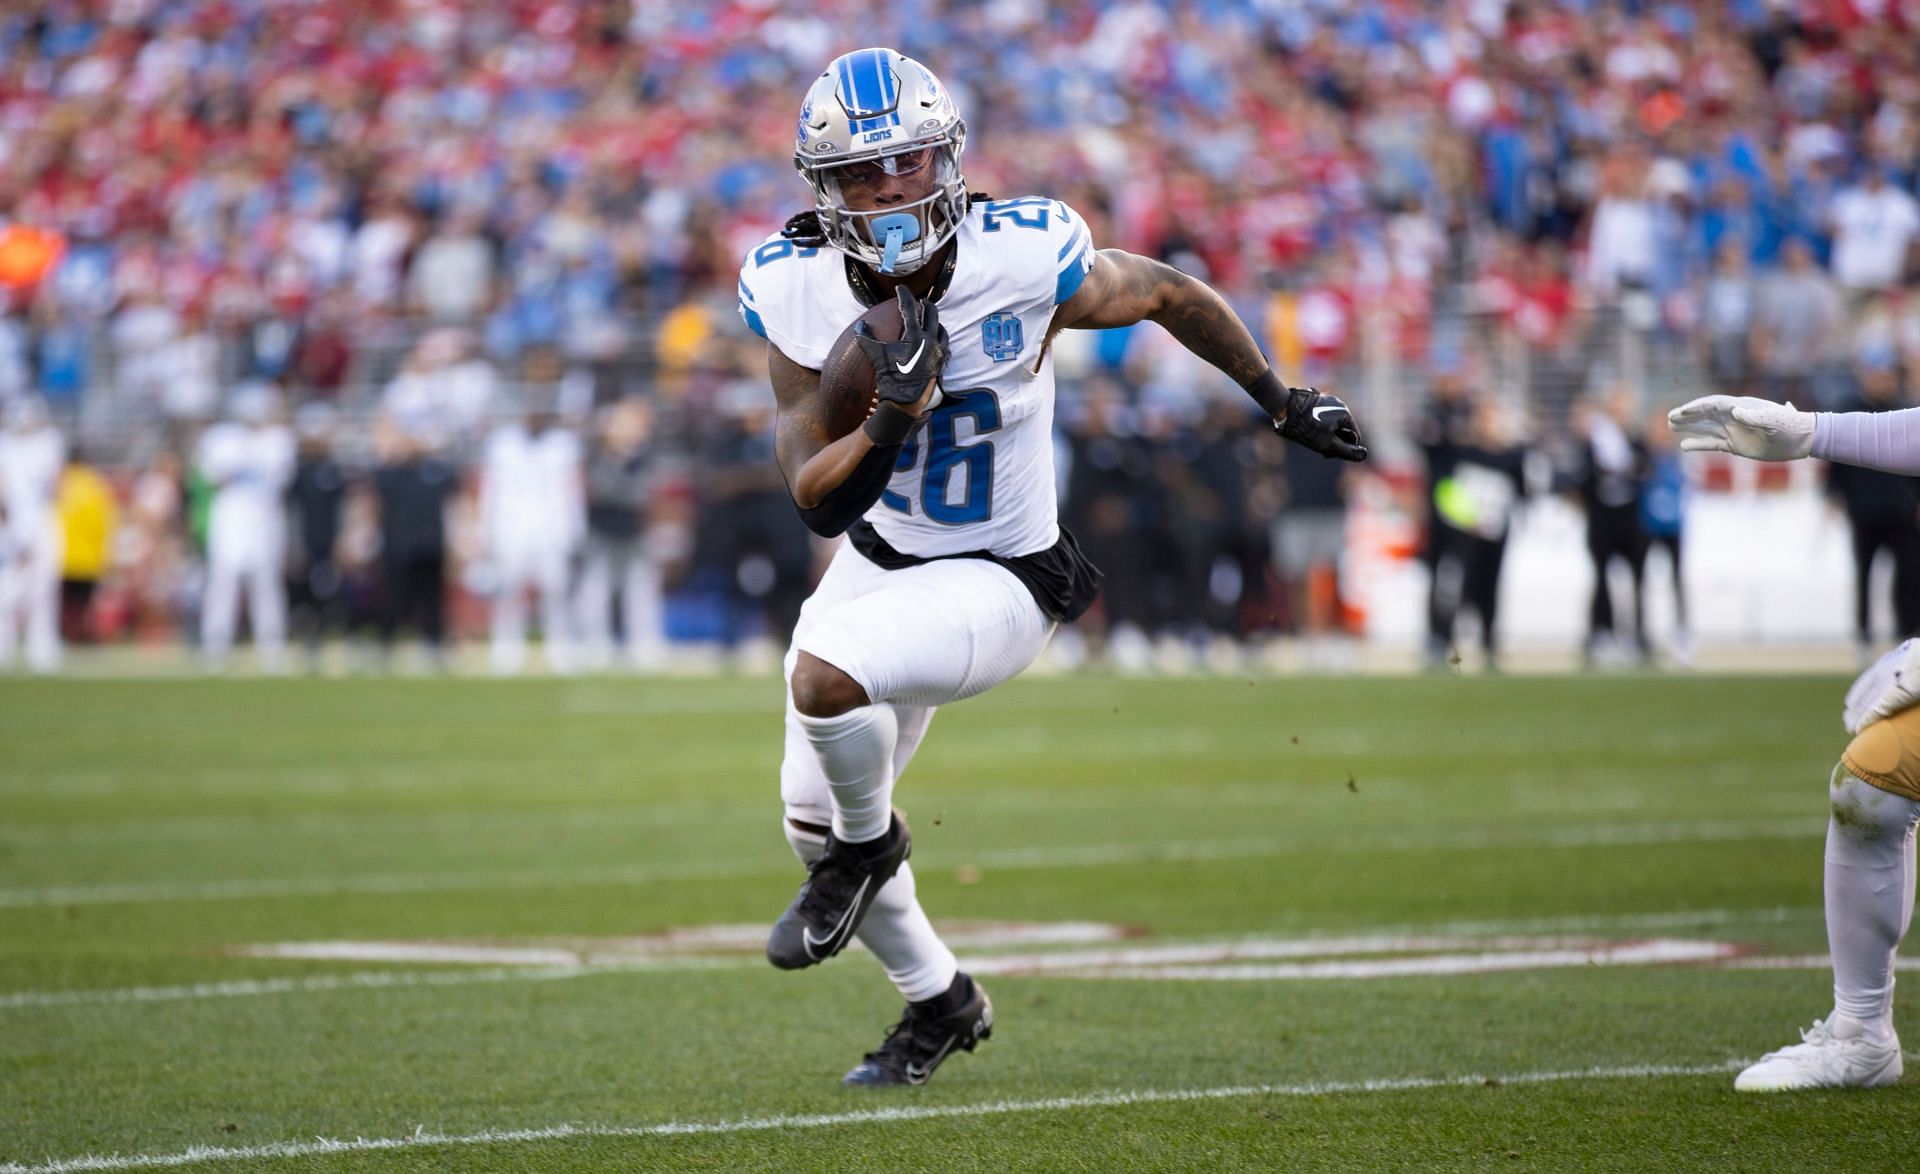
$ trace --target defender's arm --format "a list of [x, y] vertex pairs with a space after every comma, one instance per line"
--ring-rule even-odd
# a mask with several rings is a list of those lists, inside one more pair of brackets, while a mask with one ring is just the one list
[[1186, 348], [1233, 378], [1272, 419], [1281, 435], [1324, 455], [1359, 461], [1368, 455], [1347, 408], [1339, 399], [1308, 389], [1288, 389], [1274, 372], [1254, 338], [1227, 302], [1208, 285], [1156, 260], [1117, 250], [1101, 250], [1078, 290], [1058, 308], [1050, 330], [1115, 328], [1150, 320], [1162, 326]]

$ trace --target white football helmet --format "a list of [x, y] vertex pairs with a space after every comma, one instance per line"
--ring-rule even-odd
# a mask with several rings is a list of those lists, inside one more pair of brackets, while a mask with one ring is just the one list
[[[904, 274], [919, 269], [956, 233], [967, 212], [968, 196], [960, 167], [966, 129], [947, 90], [927, 67], [888, 48], [868, 48], [842, 55], [809, 88], [798, 121], [795, 166], [812, 189], [818, 217], [827, 243], [883, 273]], [[885, 184], [885, 177], [924, 176], [931, 180], [930, 194], [886, 207], [855, 209], [848, 204], [849, 191]]]

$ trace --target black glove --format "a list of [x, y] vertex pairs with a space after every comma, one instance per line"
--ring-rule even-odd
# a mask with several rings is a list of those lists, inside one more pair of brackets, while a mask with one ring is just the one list
[[1339, 398], [1308, 388], [1288, 388], [1285, 414], [1275, 423], [1279, 435], [1326, 457], [1334, 457], [1355, 462], [1364, 461], [1368, 455], [1350, 410]]
[[864, 320], [855, 325], [856, 340], [875, 370], [878, 399], [884, 404], [890, 403], [904, 410], [910, 409], [920, 401], [930, 381], [939, 375], [948, 356], [949, 342], [947, 332], [940, 326], [937, 306], [932, 301], [921, 302], [905, 285], [898, 287], [897, 296], [903, 323], [903, 334], [899, 342], [885, 343], [875, 338]]

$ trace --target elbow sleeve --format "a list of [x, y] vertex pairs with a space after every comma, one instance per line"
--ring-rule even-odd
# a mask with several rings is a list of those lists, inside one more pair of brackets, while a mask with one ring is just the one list
[[837, 537], [863, 515], [879, 498], [890, 478], [902, 445], [875, 446], [864, 456], [842, 483], [831, 491], [814, 507], [796, 507], [803, 522], [811, 531], [823, 537]]

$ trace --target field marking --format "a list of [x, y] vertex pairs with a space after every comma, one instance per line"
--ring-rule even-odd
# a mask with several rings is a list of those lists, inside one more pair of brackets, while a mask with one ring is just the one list
[[[309, 960], [441, 964], [489, 964], [530, 966], [607, 965], [708, 952], [761, 954], [769, 931], [763, 922], [670, 929], [659, 934], [512, 943], [421, 940], [344, 940], [265, 943], [241, 947], [233, 952], [246, 957]], [[950, 948], [1003, 948], [1022, 945], [1062, 945], [1113, 942], [1139, 934], [1118, 924], [1086, 922], [1043, 923], [960, 921], [937, 926]], [[856, 940], [849, 948], [864, 950]]]
[[553, 980], [638, 970], [703, 970], [740, 968], [742, 961], [686, 958], [657, 960], [645, 963], [574, 965], [540, 967], [524, 966], [433, 971], [374, 971], [339, 974], [201, 983], [181, 986], [114, 988], [99, 990], [25, 991], [0, 994], [0, 1010], [87, 1005], [133, 1004], [362, 989], [453, 986], [488, 983]]
[[1289, 981], [1402, 977], [1439, 977], [1521, 970], [1636, 966], [1712, 962], [1735, 957], [1741, 948], [1730, 943], [1658, 939], [1651, 941], [1621, 943], [1604, 947], [1457, 953], [1416, 957], [1273, 964], [1237, 964], [1194, 966], [1138, 966], [1086, 971], [1061, 971], [1062, 976], [1133, 980], [1170, 981]]
[[[432, 940], [331, 940], [264, 943], [238, 947], [231, 952], [242, 957], [325, 961], [546, 966], [621, 963], [710, 952], [758, 954], [765, 944], [767, 926], [752, 923], [669, 930], [661, 934], [551, 942], [490, 943]], [[1508, 951], [1535, 948], [1602, 948], [1619, 943], [1599, 938], [1485, 937], [1442, 934], [1372, 934], [1356, 936], [1246, 937], [1138, 945], [1116, 950], [1078, 950], [971, 958], [968, 963], [982, 973], [1025, 974], [1051, 970], [1147, 965], [1173, 965], [1353, 954], [1459, 950], [1464, 947]], [[943, 940], [951, 947], [991, 949], [1033, 944], [1060, 945], [1111, 942], [1134, 936], [1120, 925], [1067, 922], [1055, 929], [1043, 923], [975, 926], [967, 923], [935, 923]], [[857, 939], [848, 949], [865, 949]]]
[[[1832, 970], [1832, 960], [1829, 954], [1782, 956], [1759, 956], [1732, 960], [1725, 964], [1726, 968], [1750, 970]], [[1895, 958], [1896, 971], [1911, 971], [1920, 970], [1920, 958]]]
[[[765, 964], [757, 958], [704, 958], [681, 956], [549, 966], [520, 966], [430, 971], [389, 970], [126, 988], [0, 992], [0, 1011], [90, 1005], [119, 1005], [371, 989], [558, 980], [606, 974], [684, 970], [756, 969]], [[1150, 964], [1181, 957], [1197, 964], [1236, 958], [1279, 958], [1331, 953], [1358, 945], [1360, 952], [1389, 940], [1447, 941], [1456, 945], [1464, 938], [1486, 941], [1501, 935], [1579, 933], [1702, 926], [1765, 925], [1818, 920], [1823, 914], [1818, 907], [1777, 907], [1752, 910], [1719, 910], [1448, 923], [1414, 927], [1384, 927], [1368, 935], [1304, 936], [1282, 939], [1252, 935], [1198, 942], [1178, 942], [1130, 948], [1115, 963]], [[997, 958], [977, 955], [963, 959], [963, 965], [987, 974]], [[1113, 956], [1111, 951], [1085, 951], [1079, 957]]]
[[274, 943], [245, 947], [233, 952], [244, 957], [300, 960], [430, 964], [487, 964], [505, 966], [571, 967], [584, 964], [588, 956], [586, 951], [562, 947], [504, 946], [427, 941], [370, 940], [366, 941], [321, 941]]
[[[1116, 950], [1067, 950], [967, 958], [965, 967], [974, 974], [1159, 979], [1297, 979], [1423, 976], [1593, 965], [1615, 966], [1717, 961], [1733, 958], [1745, 952], [1734, 943], [1666, 938], [1622, 942], [1608, 939], [1523, 936], [1485, 938], [1429, 935], [1376, 935], [1350, 938], [1229, 940], [1187, 945], [1145, 945]], [[675, 933], [565, 945], [499, 944], [405, 940], [283, 942], [242, 947], [241, 956], [306, 960], [553, 967], [601, 965], [612, 966], [714, 951], [757, 953], [766, 936], [764, 926], [716, 926], [706, 933]], [[1123, 927], [1068, 924], [1060, 940], [1051, 941], [1042, 926], [1023, 926], [1003, 935], [989, 931], [945, 936], [952, 946], [1002, 947], [1019, 944], [1111, 941], [1125, 936]], [[1289, 958], [1325, 958], [1386, 953], [1402, 957], [1287, 965], [1245, 965]]]
[[1304, 1097], [1543, 1084], [1585, 1080], [1636, 1080], [1716, 1076], [1740, 1069], [1749, 1059], [1690, 1065], [1640, 1065], [1511, 1073], [1226, 1086], [1209, 1088], [1128, 1090], [1025, 1100], [1007, 1100], [961, 1105], [907, 1105], [834, 1113], [774, 1116], [714, 1122], [667, 1122], [631, 1126], [563, 1124], [539, 1128], [486, 1130], [462, 1134], [418, 1132], [405, 1137], [336, 1139], [328, 1138], [250, 1146], [196, 1146], [176, 1153], [88, 1156], [53, 1160], [40, 1165], [0, 1164], [0, 1174], [76, 1174], [80, 1172], [182, 1166], [215, 1161], [263, 1160], [447, 1146], [493, 1145], [589, 1138], [641, 1138], [724, 1135], [873, 1124], [887, 1124], [1040, 1112], [1065, 1112], [1149, 1104], [1194, 1102], [1257, 1097]]
[[[1253, 859], [1328, 852], [1602, 847], [1824, 837], [1826, 824], [1817, 817], [1787, 819], [1656, 822], [1526, 830], [1520, 833], [1491, 824], [1449, 829], [1395, 829], [1331, 836], [1323, 832], [1303, 832], [1293, 836], [1204, 841], [1162, 841], [1002, 849], [935, 857], [922, 871], [934, 871], [970, 865], [982, 869], [1046, 869]], [[343, 895], [483, 891], [732, 879], [793, 873], [795, 865], [770, 862], [729, 865], [605, 865], [574, 868], [127, 883], [0, 889], [0, 908], [317, 897]]]
[[[1527, 936], [1481, 937], [1435, 935], [1372, 935], [1353, 938], [1249, 940], [1183, 945], [1146, 945], [1115, 950], [1061, 951], [967, 959], [969, 973], [1019, 975], [1059, 974], [1077, 977], [1151, 978], [1352, 978], [1435, 975], [1586, 965], [1648, 965], [1728, 959], [1743, 951], [1732, 943], [1695, 940], [1661, 939], [1622, 942], [1588, 937], [1566, 938]], [[1281, 959], [1318, 958], [1379, 954], [1420, 955], [1278, 966], [1264, 964]]]

